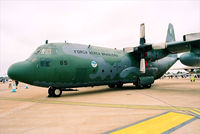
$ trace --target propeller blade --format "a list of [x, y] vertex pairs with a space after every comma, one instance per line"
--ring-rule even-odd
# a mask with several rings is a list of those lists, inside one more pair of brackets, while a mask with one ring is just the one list
[[143, 22], [140, 26], [140, 45], [142, 45], [146, 43], [145, 38], [145, 26]]
[[143, 58], [141, 58], [140, 63], [140, 71], [141, 73], [145, 73], [145, 59]]
[[144, 55], [145, 61], [145, 62], [147, 69], [149, 69], [147, 59], [146, 61], [147, 53], [146, 51]]
[[152, 48], [152, 44], [144, 44], [146, 43], [145, 36], [145, 26], [143, 22], [140, 26], [140, 46], [134, 48], [134, 51], [139, 54], [140, 54], [140, 71], [141, 73], [145, 73], [146, 69], [146, 66], [148, 69], [148, 64], [146, 60], [147, 55], [147, 51], [151, 50]]

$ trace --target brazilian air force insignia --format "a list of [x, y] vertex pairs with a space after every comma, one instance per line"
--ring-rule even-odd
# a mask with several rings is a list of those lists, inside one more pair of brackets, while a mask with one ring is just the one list
[[98, 67], [97, 66], [97, 62], [95, 61], [91, 61], [91, 66], [94, 68]]

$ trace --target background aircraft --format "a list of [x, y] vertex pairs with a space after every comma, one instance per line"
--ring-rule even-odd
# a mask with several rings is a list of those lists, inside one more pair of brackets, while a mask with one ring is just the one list
[[[179, 72], [175, 73], [172, 73], [177, 75], [174, 77], [179, 76], [177, 77], [182, 77], [186, 76], [187, 77], [191, 77], [192, 75], [196, 77], [196, 78], [200, 78], [200, 67], [192, 67], [186, 66], [186, 67], [172, 68], [169, 70], [175, 70]], [[171, 76], [171, 73], [169, 73], [164, 76], [169, 77]], [[186, 71], [187, 72], [182, 72], [182, 70]], [[183, 73], [178, 73], [181, 72]]]
[[[186, 78], [191, 76], [191, 74], [184, 72], [179, 71], [177, 72], [171, 72], [170, 71], [166, 72], [163, 76], [163, 78], [167, 78], [165, 77], [170, 78]], [[170, 70], [171, 70], [171, 69], [170, 68]]]
[[169, 24], [167, 34], [166, 43], [156, 44], [147, 44], [145, 40], [145, 28], [144, 24], [141, 24], [140, 29], [140, 44], [138, 47], [124, 48], [123, 52], [122, 50], [111, 49], [99, 47], [88, 45], [84, 45], [72, 43], [50, 43], [46, 42], [46, 44], [41, 46], [25, 61], [13, 64], [8, 70], [8, 76], [13, 79], [33, 85], [44, 87], [49, 87], [48, 93], [50, 97], [57, 97], [61, 95], [62, 91], [66, 91], [66, 88], [89, 86], [107, 85], [111, 88], [118, 87], [122, 87], [124, 83], [132, 83], [139, 88], [150, 88], [154, 81], [162, 76], [177, 60], [177, 53], [189, 51], [189, 48], [197, 45], [200, 46], [200, 39], [180, 42], [175, 42], [175, 37], [174, 30], [172, 24]]

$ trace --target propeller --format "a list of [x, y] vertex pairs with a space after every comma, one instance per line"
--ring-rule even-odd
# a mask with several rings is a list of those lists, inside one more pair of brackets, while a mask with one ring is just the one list
[[[145, 38], [145, 26], [143, 22], [140, 26], [140, 45], [138, 47], [134, 47], [133, 51], [139, 56], [140, 60], [140, 71], [141, 73], [145, 73], [146, 69], [146, 66], [148, 69], [148, 64], [146, 58], [147, 56], [147, 52], [153, 49], [156, 50], [163, 49], [167, 48], [167, 43], [165, 42], [166, 43], [152, 44], [147, 44]], [[173, 26], [170, 24], [169, 23], [167, 37], [167, 42], [171, 41], [170, 40], [174, 41], [175, 40], [174, 37]]]
[[148, 68], [148, 64], [145, 58], [146, 58], [147, 54], [147, 50], [148, 51], [152, 49], [152, 45], [150, 44], [144, 44], [146, 43], [145, 36], [145, 26], [143, 22], [140, 26], [140, 46], [138, 47], [138, 51], [140, 54], [140, 71], [141, 73], [145, 73], [146, 67]]

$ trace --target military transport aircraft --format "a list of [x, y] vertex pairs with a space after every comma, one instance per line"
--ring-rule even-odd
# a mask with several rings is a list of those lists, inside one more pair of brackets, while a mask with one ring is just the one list
[[111, 49], [93, 46], [91, 45], [85, 45], [70, 43], [48, 43], [48, 41], [43, 45], [37, 48], [37, 49], [27, 60], [11, 65], [8, 71], [8, 76], [13, 79], [36, 86], [49, 87], [48, 93], [50, 97], [59, 97], [62, 93], [62, 91], [67, 91], [67, 88], [82, 87], [90, 86], [107, 85], [111, 88], [122, 87], [124, 83], [133, 83], [138, 88], [150, 88], [154, 81], [162, 76], [177, 60], [177, 53], [188, 51], [192, 48], [199, 48], [200, 44], [200, 39], [187, 41], [175, 42], [175, 38], [173, 25], [169, 23], [167, 34], [166, 43], [156, 44], [147, 44], [145, 40], [145, 28], [144, 24], [141, 24], [140, 29], [140, 45], [136, 47], [125, 48], [122, 50]]

